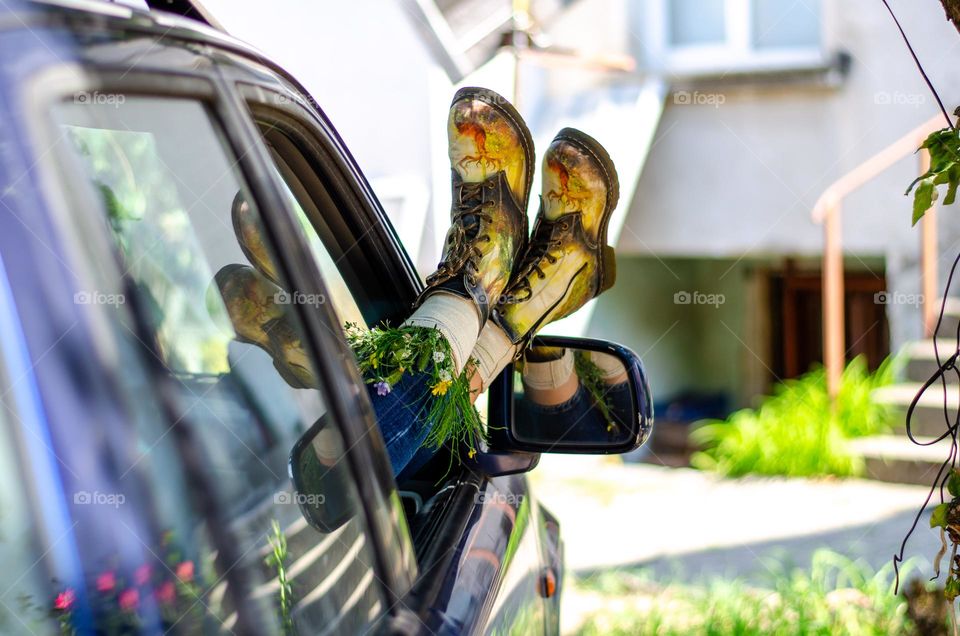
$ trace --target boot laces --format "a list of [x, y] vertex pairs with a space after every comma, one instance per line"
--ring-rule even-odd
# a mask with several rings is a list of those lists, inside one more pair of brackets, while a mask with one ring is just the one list
[[459, 190], [451, 228], [447, 236], [447, 244], [443, 259], [439, 263], [436, 272], [427, 277], [427, 285], [449, 279], [465, 269], [470, 285], [477, 285], [478, 262], [483, 256], [479, 243], [488, 243], [491, 239], [488, 234], [479, 234], [481, 222], [492, 223], [492, 215], [485, 211], [495, 207], [495, 201], [483, 201], [483, 192], [485, 188], [492, 189], [496, 184], [492, 179], [482, 182], [463, 183]]
[[512, 293], [507, 294], [517, 302], [524, 302], [530, 299], [533, 295], [531, 280], [534, 275], [541, 280], [547, 278], [543, 268], [558, 261], [557, 256], [551, 251], [562, 246], [562, 236], [555, 236], [560, 232], [569, 230], [569, 223], [565, 221], [561, 222], [544, 221], [540, 222], [529, 244], [527, 252], [518, 269], [519, 273], [512, 287]]

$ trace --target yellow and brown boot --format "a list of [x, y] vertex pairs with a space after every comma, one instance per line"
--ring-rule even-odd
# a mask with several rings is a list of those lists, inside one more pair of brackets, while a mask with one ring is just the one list
[[493, 314], [493, 320], [520, 350], [542, 326], [569, 315], [613, 285], [616, 275], [614, 249], [606, 245], [608, 223], [619, 198], [618, 178], [613, 164], [604, 148], [593, 138], [578, 130], [567, 128], [560, 131], [549, 146], [543, 159], [541, 205], [526, 252]]
[[526, 245], [527, 222], [526, 209], [531, 187], [534, 159], [532, 136], [517, 111], [500, 95], [487, 89], [470, 87], [459, 90], [453, 98], [448, 117], [448, 146], [452, 172], [452, 191], [451, 227], [447, 233], [441, 261], [436, 271], [426, 278], [427, 286], [419, 301], [439, 290], [472, 300], [476, 306], [482, 327], [509, 281], [510, 275]]
[[268, 353], [281, 376], [292, 388], [315, 388], [319, 386], [294, 318], [290, 313], [289, 294], [252, 267], [238, 264], [229, 264], [220, 269], [215, 276], [215, 282], [239, 342], [256, 345]]

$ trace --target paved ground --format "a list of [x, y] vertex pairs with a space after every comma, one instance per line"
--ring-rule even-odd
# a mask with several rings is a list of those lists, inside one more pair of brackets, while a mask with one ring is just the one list
[[[713, 577], [737, 577], [760, 584], [769, 577], [771, 562], [805, 566], [816, 549], [823, 547], [866, 561], [878, 568], [889, 562], [925, 497], [926, 488], [861, 480], [753, 478], [728, 480], [694, 470], [621, 463], [616, 457], [545, 456], [532, 476], [539, 499], [559, 518], [566, 547], [566, 567], [582, 576], [618, 567], [643, 567], [666, 580], [691, 582]], [[938, 536], [927, 527], [926, 515], [908, 546], [907, 556], [920, 556], [925, 573], [939, 546]], [[564, 596], [564, 629], [569, 632], [591, 608], [589, 600], [572, 593]]]

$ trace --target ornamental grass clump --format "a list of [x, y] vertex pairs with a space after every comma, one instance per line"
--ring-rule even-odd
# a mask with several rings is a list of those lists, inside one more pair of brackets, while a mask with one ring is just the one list
[[862, 474], [863, 460], [850, 451], [847, 444], [848, 439], [888, 432], [894, 423], [894, 414], [888, 406], [878, 403], [873, 397], [873, 391], [894, 381], [894, 363], [888, 358], [875, 373], [869, 372], [865, 359], [858, 357], [849, 363], [843, 374], [835, 405], [831, 405], [823, 369], [816, 369], [794, 380], [789, 380], [777, 386], [772, 396], [765, 398], [759, 408], [739, 410], [725, 420], [708, 421], [692, 432], [692, 437], [704, 450], [692, 456], [692, 464], [697, 468], [715, 471], [727, 476], [739, 476], [751, 473], [768, 475], [801, 476], [829, 475], [850, 476]]

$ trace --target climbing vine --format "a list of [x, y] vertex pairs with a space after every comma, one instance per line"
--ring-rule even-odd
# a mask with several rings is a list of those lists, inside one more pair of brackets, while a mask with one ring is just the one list
[[[958, 254], [949, 273], [933, 337], [935, 356], [938, 368], [924, 384], [913, 399], [906, 415], [906, 434], [913, 443], [924, 446], [933, 445], [950, 438], [949, 451], [938, 472], [924, 501], [893, 560], [897, 576], [895, 592], [899, 589], [899, 564], [903, 562], [906, 545], [935, 494], [939, 494], [939, 503], [932, 511], [929, 522], [930, 527], [939, 529], [941, 546], [934, 560], [934, 579], [939, 578], [943, 559], [949, 551], [944, 587], [944, 595], [950, 603], [954, 633], [957, 633], [956, 599], [960, 594], [960, 557], [957, 553], [960, 546], [960, 471], [957, 467], [958, 453], [958, 431], [960, 427], [960, 412], [951, 414], [948, 402], [946, 373], [955, 373], [960, 380], [960, 368], [956, 365], [960, 354], [960, 327], [957, 332], [952, 354], [942, 359], [937, 338], [943, 319], [946, 302], [960, 258]], [[930, 168], [910, 184], [905, 194], [914, 194], [912, 220], [914, 225], [931, 209], [939, 197], [938, 187], [946, 186], [943, 204], [948, 205], [955, 202], [960, 181], [960, 131], [950, 119], [945, 108], [887, 0], [882, 0], [895, 22], [920, 72], [933, 94], [947, 122], [947, 127], [931, 133], [918, 150], [926, 150], [930, 157]], [[933, 441], [919, 441], [912, 433], [912, 417], [921, 398], [927, 389], [939, 382], [942, 391], [945, 431]], [[948, 15], [960, 29], [955, 17], [960, 16], [960, 2], [942, 0]], [[951, 17], [951, 7], [958, 13]], [[953, 114], [960, 116], [960, 107]]]

